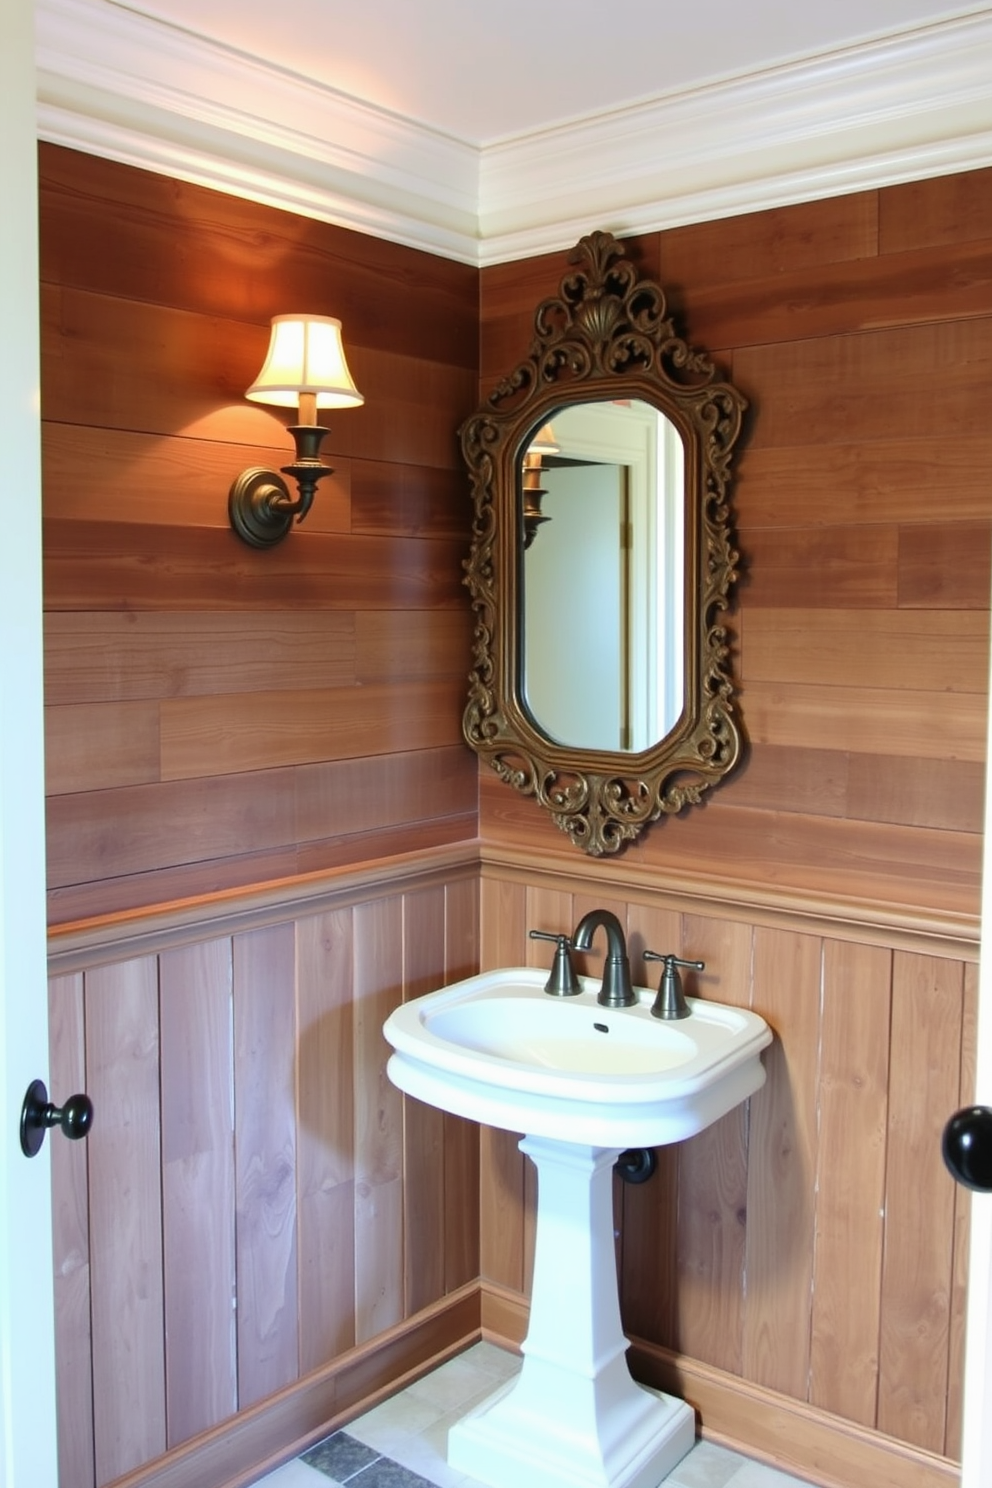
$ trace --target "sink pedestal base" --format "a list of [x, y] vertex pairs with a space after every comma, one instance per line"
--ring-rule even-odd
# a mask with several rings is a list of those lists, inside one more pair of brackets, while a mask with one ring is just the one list
[[458, 1423], [449, 1434], [448, 1463], [493, 1488], [656, 1488], [694, 1444], [694, 1412], [683, 1402], [638, 1385], [629, 1374], [619, 1309], [613, 1227], [613, 1166], [621, 1150], [576, 1145], [526, 1136], [519, 1145], [538, 1168], [538, 1208], [534, 1275], [529, 1326], [520, 1375]]

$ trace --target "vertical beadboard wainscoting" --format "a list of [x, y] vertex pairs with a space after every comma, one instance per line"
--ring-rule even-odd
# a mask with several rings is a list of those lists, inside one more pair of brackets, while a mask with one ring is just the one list
[[[598, 864], [595, 883], [578, 857], [539, 858], [506, 848], [483, 849], [482, 965], [547, 964], [548, 946], [528, 939], [529, 928], [568, 932], [594, 904], [614, 910], [626, 926], [635, 981], [645, 984], [644, 947], [706, 961], [706, 971], [687, 980], [688, 993], [752, 1008], [767, 1019], [777, 1037], [765, 1056], [768, 1084], [750, 1101], [686, 1144], [660, 1150], [657, 1174], [642, 1186], [616, 1184], [618, 1252], [625, 1331], [634, 1341], [631, 1363], [637, 1377], [687, 1398], [696, 1408], [705, 1434], [815, 1481], [844, 1488], [950, 1488], [958, 1479], [968, 1205], [940, 1161], [940, 1136], [947, 1117], [972, 1096], [978, 925], [964, 917], [895, 913], [779, 894], [711, 890], [627, 862]], [[507, 1133], [483, 1129], [481, 1200], [483, 1323], [489, 1336], [520, 1339], [525, 1329], [534, 1221], [533, 1171]], [[588, 957], [584, 969], [597, 972], [602, 958]]]
[[387, 1080], [382, 1021], [397, 1002], [474, 971], [478, 963], [477, 849], [463, 845], [285, 884], [61, 929], [51, 939], [51, 1080], [55, 1091], [87, 1089], [96, 1109], [88, 1143], [53, 1142], [61, 1488], [98, 1488], [110, 1482], [189, 1488], [241, 1483], [367, 1400], [478, 1335], [478, 1137], [476, 1127], [402, 1098]]

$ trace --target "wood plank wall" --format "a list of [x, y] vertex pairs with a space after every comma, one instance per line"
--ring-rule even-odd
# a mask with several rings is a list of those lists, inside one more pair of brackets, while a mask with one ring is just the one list
[[444, 875], [426, 872], [403, 892], [353, 892], [318, 912], [170, 947], [55, 976], [50, 981], [53, 1086], [88, 1090], [98, 1114], [88, 1143], [53, 1147], [60, 1488], [94, 1488], [129, 1473], [272, 1395], [478, 1277], [478, 1138], [475, 1126], [408, 1101], [387, 1081], [381, 1024], [393, 1006], [477, 967], [478, 894], [474, 862]]
[[[749, 751], [745, 766], [698, 810], [654, 828], [632, 854], [639, 868], [711, 876], [975, 916], [977, 905], [985, 735], [992, 514], [988, 491], [992, 433], [984, 402], [992, 364], [992, 173], [978, 172], [694, 226], [639, 238], [630, 248], [644, 270], [661, 281], [688, 339], [709, 349], [750, 401], [749, 425], [732, 504], [744, 572], [731, 621]], [[567, 263], [562, 254], [486, 269], [482, 276], [482, 386], [487, 391], [528, 349], [537, 301], [555, 290]], [[541, 852], [559, 847], [559, 835], [534, 808], [487, 776], [483, 780], [482, 819], [485, 840]]]
[[[467, 546], [468, 516], [455, 430], [477, 397], [477, 273], [465, 266], [58, 147], [41, 146], [42, 363], [49, 885], [55, 924], [475, 836], [477, 788], [471, 757], [459, 741], [469, 630], [460, 566]], [[324, 455], [337, 473], [322, 485], [309, 519], [275, 550], [258, 552], [241, 543], [227, 523], [227, 489], [243, 467], [287, 464], [293, 445], [275, 411], [246, 403], [242, 395], [262, 363], [270, 315], [300, 309], [339, 315], [364, 407], [332, 417]]]
[[[938, 1160], [942, 1123], [970, 1093], [988, 666], [992, 428], [983, 408], [992, 368], [992, 172], [979, 172], [648, 235], [629, 244], [634, 257], [665, 286], [687, 339], [710, 349], [751, 402], [733, 505], [744, 570], [730, 622], [749, 749], [744, 766], [700, 808], [656, 826], [618, 861], [580, 860], [541, 811], [486, 772], [482, 772], [483, 965], [541, 960], [526, 929], [570, 930], [588, 907], [605, 903], [625, 919], [632, 942], [707, 960], [698, 992], [759, 1010], [777, 1031], [764, 1093], [665, 1160], [653, 1183], [621, 1192], [625, 1325], [644, 1339], [839, 1421], [857, 1423], [927, 1454], [958, 1455], [966, 1208]], [[526, 1293], [534, 1194], [511, 1138], [483, 1134], [483, 1273], [500, 1286]], [[558, 287], [564, 254], [482, 271], [482, 392], [526, 352], [535, 304]], [[826, 1482], [862, 1481], [793, 1446], [792, 1468]]]

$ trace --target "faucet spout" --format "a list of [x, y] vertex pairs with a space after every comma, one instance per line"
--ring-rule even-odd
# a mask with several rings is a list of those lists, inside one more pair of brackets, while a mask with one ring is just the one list
[[572, 947], [582, 952], [590, 949], [594, 932], [601, 927], [605, 930], [607, 941], [607, 952], [601, 989], [597, 999], [602, 1006], [623, 1007], [635, 1005], [637, 999], [632, 986], [629, 962], [623, 928], [617, 916], [612, 911], [597, 909], [589, 912], [580, 920], [572, 938]]

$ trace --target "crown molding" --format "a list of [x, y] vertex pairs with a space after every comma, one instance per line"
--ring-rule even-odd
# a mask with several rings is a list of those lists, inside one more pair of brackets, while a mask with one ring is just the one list
[[451, 137], [106, 0], [37, 0], [39, 132], [43, 139], [202, 184], [468, 263], [484, 265], [568, 247], [593, 223], [619, 234], [648, 231], [992, 164], [992, 9], [874, 42], [482, 146]]
[[477, 263], [478, 149], [449, 136], [321, 86], [311, 80], [103, 0], [37, 0], [36, 41], [39, 134], [42, 139], [184, 179], [453, 258]]

